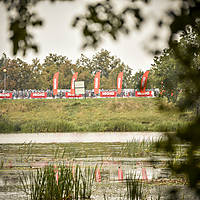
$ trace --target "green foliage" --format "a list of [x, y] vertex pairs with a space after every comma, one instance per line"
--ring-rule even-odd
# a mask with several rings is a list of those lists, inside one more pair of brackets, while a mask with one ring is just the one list
[[[71, 89], [71, 79], [74, 72], [78, 72], [78, 80], [82, 80], [85, 81], [86, 89], [94, 89], [94, 76], [96, 72], [101, 71], [101, 82], [100, 87], [106, 89], [112, 89], [117, 88], [117, 77], [120, 71], [124, 73], [123, 80], [123, 88], [129, 88], [133, 86], [132, 82], [138, 77], [132, 75], [132, 71], [129, 66], [125, 65], [120, 59], [114, 56], [111, 56], [109, 51], [103, 49], [96, 54], [90, 59], [82, 55], [76, 62], [74, 65], [69, 59], [64, 56], [53, 54], [49, 54], [45, 59], [43, 63], [40, 63], [38, 59], [33, 59], [32, 64], [28, 64], [19, 59], [6, 59], [8, 60], [1, 65], [7, 70], [6, 75], [7, 89], [10, 90], [37, 89], [51, 89], [52, 91], [53, 84], [52, 82], [54, 74], [59, 71], [59, 83], [58, 87], [62, 89]], [[0, 80], [4, 80], [4, 75], [3, 70], [0, 70]], [[3, 89], [4, 87], [3, 81], [0, 81], [0, 89]]]
[[36, 3], [36, 1], [10, 1], [2, 0], [6, 7], [8, 12], [10, 11], [11, 13], [9, 16], [9, 22], [10, 40], [12, 41], [13, 47], [13, 55], [17, 55], [17, 52], [22, 52], [23, 55], [26, 55], [26, 51], [29, 49], [35, 50], [33, 51], [37, 52], [38, 51], [38, 47], [36, 43], [33, 42], [33, 35], [30, 31], [31, 28], [34, 27], [38, 26], [42, 26], [42, 20], [38, 17], [36, 13], [30, 10], [30, 7]]
[[[178, 155], [180, 149], [176, 146], [181, 144], [184, 145], [184, 158], [185, 159], [180, 162], [171, 162], [170, 165], [171, 169], [178, 174], [185, 174], [187, 178], [190, 187], [195, 190], [198, 196], [200, 195], [200, 189], [199, 185], [200, 181], [199, 176], [200, 178], [200, 158], [199, 160], [200, 154], [199, 155], [200, 149], [200, 141], [199, 137], [200, 123], [200, 119], [198, 118], [191, 124], [183, 129], [183, 128], [178, 131], [177, 132], [174, 136], [170, 135], [168, 135], [168, 141], [161, 145], [161, 146], [169, 152], [172, 156], [174, 155]], [[183, 150], [180, 154], [180, 156], [183, 156]]]
[[[140, 90], [141, 88], [140, 89], [141, 85], [141, 80], [144, 73], [144, 72], [140, 70], [141, 71], [136, 72], [132, 77], [132, 84], [134, 89], [136, 89]], [[149, 79], [148, 77], [148, 81], [149, 83]]]
[[[129, 15], [130, 16], [135, 20], [135, 26], [138, 30], [139, 29], [142, 22], [143, 22], [143, 18], [139, 9], [138, 6], [136, 8], [135, 2], [132, 1], [132, 6], [126, 4], [122, 4], [121, 8], [118, 12], [114, 9], [113, 8], [114, 6], [112, 1], [98, 1], [100, 2], [91, 3], [87, 8], [87, 14], [81, 15], [76, 18], [73, 23], [73, 26], [77, 26], [81, 25], [82, 32], [84, 36], [85, 40], [85, 43], [83, 44], [83, 48], [90, 47], [96, 47], [103, 39], [104, 34], [108, 34], [111, 38], [115, 40], [119, 37], [119, 33], [121, 33], [128, 34], [130, 30], [131, 29], [129, 25], [126, 21]], [[145, 0], [141, 1], [146, 3], [149, 2]]]
[[[199, 163], [200, 157], [199, 153], [200, 147], [200, 141], [199, 137], [200, 129], [200, 118], [198, 114], [198, 110], [200, 95], [199, 97], [200, 92], [199, 77], [200, 77], [199, 62], [199, 55], [200, 51], [199, 49], [200, 39], [199, 41], [200, 33], [200, 26], [199, 21], [196, 25], [192, 21], [193, 27], [185, 27], [184, 31], [179, 42], [171, 42], [170, 49], [173, 53], [173, 57], [169, 55], [169, 59], [174, 58], [175, 62], [174, 66], [176, 67], [174, 74], [177, 73], [176, 77], [178, 85], [182, 90], [180, 101], [178, 103], [179, 107], [183, 110], [194, 109], [197, 105], [197, 114], [196, 118], [197, 119], [193, 118], [193, 122], [188, 124], [183, 128], [177, 130], [175, 135], [171, 136], [168, 136], [168, 140], [166, 144], [164, 144], [164, 149], [169, 152], [173, 155], [178, 153], [176, 146], [179, 144], [185, 145], [186, 150], [184, 161], [180, 162], [171, 163], [170, 167], [175, 173], [180, 174], [185, 174], [188, 180], [189, 186], [196, 191], [197, 195], [200, 196], [200, 186], [199, 188], [200, 180], [200, 167]], [[194, 16], [185, 16], [187, 20], [189, 17], [193, 18], [195, 15], [194, 11]], [[177, 67], [175, 66], [179, 65], [179, 71]], [[185, 10], [182, 11], [185, 12]]]
[[[101, 79], [100, 88], [107, 89], [112, 89], [117, 87], [117, 77], [120, 71], [124, 73], [123, 80], [123, 88], [127, 88], [132, 86], [132, 71], [130, 67], [126, 65], [118, 58], [114, 56], [112, 56], [110, 52], [106, 50], [103, 49], [99, 52], [98, 52], [90, 59], [86, 57], [82, 54], [80, 59], [78, 59], [76, 64], [78, 68], [79, 72], [81, 72], [80, 76], [79, 77], [83, 79], [81, 80], [86, 80], [86, 85], [88, 89], [93, 89], [94, 85], [93, 84], [94, 76], [97, 72], [101, 72]], [[83, 75], [84, 72], [84, 77]]]
[[162, 55], [158, 57], [155, 57], [154, 62], [155, 63], [153, 66], [149, 77], [150, 81], [154, 88], [159, 88], [162, 96], [166, 96], [168, 99], [168, 101], [172, 101], [175, 102], [177, 98], [179, 91], [180, 93], [179, 74], [181, 73], [181, 69], [180, 65], [176, 59], [172, 50], [166, 49], [162, 52]]

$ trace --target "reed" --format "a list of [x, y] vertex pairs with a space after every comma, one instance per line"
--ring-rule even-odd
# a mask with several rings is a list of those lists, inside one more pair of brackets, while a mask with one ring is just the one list
[[60, 165], [56, 168], [52, 165], [42, 168], [38, 169], [35, 171], [31, 171], [28, 175], [23, 172], [19, 175], [22, 188], [22, 190], [27, 196], [31, 200], [68, 200], [77, 199], [75, 200], [84, 199], [90, 199], [92, 194], [92, 189], [94, 181], [95, 168], [85, 167], [85, 169], [81, 169], [80, 166], [76, 166], [74, 171], [72, 166], [68, 166]]
[[144, 184], [138, 179], [137, 179], [135, 174], [128, 174], [126, 178], [126, 182], [127, 194], [127, 200], [139, 200], [144, 199]]
[[143, 141], [139, 142], [135, 140], [133, 140], [125, 143], [121, 148], [120, 153], [121, 151], [121, 156], [134, 157], [147, 157], [154, 155], [157, 151], [156, 146], [157, 142], [151, 141]]
[[80, 190], [80, 197], [83, 199], [90, 199], [92, 194], [92, 187], [94, 183], [95, 178], [95, 174], [97, 166], [95, 168], [89, 167], [85, 168], [81, 173], [81, 181], [82, 179]]
[[53, 121], [45, 120], [39, 120], [41, 121], [34, 120], [36, 121], [26, 122], [21, 125], [21, 132], [27, 133], [44, 132], [73, 132], [75, 129], [73, 123], [70, 123], [66, 121], [62, 120], [55, 120], [57, 121], [51, 120]]

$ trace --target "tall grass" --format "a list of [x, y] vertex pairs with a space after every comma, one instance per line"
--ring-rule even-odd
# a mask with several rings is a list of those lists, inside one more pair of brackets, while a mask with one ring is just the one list
[[135, 122], [120, 120], [111, 120], [113, 121], [106, 120], [108, 121], [91, 122], [88, 124], [80, 124], [76, 123], [79, 121], [74, 122], [70, 122], [63, 120], [38, 120], [40, 119], [32, 121], [27, 121], [22, 123], [10, 121], [9, 122], [5, 121], [0, 121], [0, 133], [14, 133], [19, 132], [23, 133], [56, 132], [132, 132], [143, 131], [174, 132], [180, 128], [181, 128], [187, 124], [189, 123], [187, 122], [182, 122], [184, 123], [176, 122], [170, 122], [170, 121], [148, 124], [149, 123], [145, 124], [139, 122]]
[[30, 141], [29, 143], [23, 143], [23, 144], [19, 146], [17, 151], [19, 155], [18, 158], [21, 163], [24, 162], [28, 162], [29, 160], [33, 160], [33, 145]]
[[23, 192], [26, 194], [29, 199], [34, 200], [66, 200], [77, 199], [75, 200], [82, 199], [90, 199], [92, 194], [92, 190], [95, 174], [96, 168], [85, 167], [84, 171], [77, 165], [74, 171], [72, 166], [59, 165], [57, 169], [51, 165], [44, 168], [37, 169], [37, 171], [33, 171], [28, 174], [22, 173], [20, 176], [20, 180]]
[[102, 99], [66, 100], [62, 99], [42, 100], [21, 100], [17, 101], [13, 100], [7, 101], [0, 101], [0, 133], [19, 132], [70, 132], [77, 131], [81, 132], [96, 131], [104, 132], [105, 131], [114, 131], [118, 132], [131, 131], [173, 131], [185, 124], [189, 123], [192, 116], [189, 112], [183, 114], [172, 105], [168, 105], [169, 109], [164, 111], [159, 110], [158, 106], [161, 100], [157, 99], [138, 99], [133, 98], [129, 99]]
[[136, 140], [132, 140], [127, 142], [122, 146], [120, 150], [120, 154], [121, 156], [132, 157], [149, 157], [155, 155], [156, 152], [157, 154], [157, 150], [156, 146], [158, 142], [150, 141], [141, 141], [141, 142]]
[[57, 121], [47, 121], [41, 120], [43, 121], [35, 121], [27, 122], [21, 125], [21, 132], [27, 133], [44, 132], [73, 132], [75, 129], [74, 124], [63, 120]]
[[139, 200], [144, 199], [144, 184], [140, 181], [142, 180], [137, 179], [135, 174], [128, 174], [126, 178], [126, 182], [127, 194], [127, 200]]
[[21, 128], [19, 123], [14, 123], [7, 120], [3, 119], [0, 118], [0, 133], [5, 133], [20, 132], [21, 130]]

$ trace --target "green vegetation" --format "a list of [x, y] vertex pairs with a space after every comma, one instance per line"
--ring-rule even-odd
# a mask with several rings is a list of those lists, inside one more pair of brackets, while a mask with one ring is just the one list
[[143, 189], [144, 185], [144, 184], [136, 178], [136, 175], [130, 174], [129, 173], [126, 180], [127, 194], [127, 199], [130, 200], [135, 200], [144, 199], [144, 190], [143, 192], [144, 188]]
[[84, 169], [82, 169], [77, 165], [74, 171], [72, 166], [67, 167], [63, 165], [61, 165], [57, 167], [51, 166], [47, 166], [43, 169], [39, 169], [35, 172], [33, 171], [28, 174], [22, 173], [20, 179], [23, 190], [31, 200], [48, 200], [50, 199], [63, 200], [63, 199], [67, 200], [76, 199], [74, 200], [83, 199], [90, 199], [92, 192], [92, 188], [95, 176], [95, 172], [96, 168], [92, 168], [88, 167]]
[[[117, 88], [117, 77], [119, 73], [123, 71], [124, 76], [123, 81], [123, 88], [134, 88], [138, 83], [133, 81], [132, 70], [129, 66], [124, 64], [120, 59], [112, 55], [109, 51], [102, 49], [101, 51], [96, 53], [91, 59], [86, 57], [82, 54], [75, 64], [65, 56], [54, 54], [49, 54], [42, 63], [37, 58], [33, 60], [31, 65], [27, 63], [18, 58], [14, 59], [7, 58], [5, 54], [0, 58], [0, 80], [4, 79], [4, 74], [3, 69], [6, 68], [6, 86], [7, 90], [13, 90], [36, 89], [52, 89], [53, 85], [52, 83], [54, 74], [59, 71], [59, 82], [58, 87], [61, 89], [71, 88], [71, 80], [74, 72], [78, 72], [78, 80], [86, 81], [85, 82], [86, 89], [94, 89], [94, 76], [96, 72], [101, 72], [101, 88], [110, 89]], [[4, 82], [0, 81], [0, 90], [4, 88]]]
[[[102, 189], [101, 187], [105, 187], [106, 184], [110, 188], [117, 184], [119, 189], [120, 193], [117, 192], [121, 200], [146, 200], [150, 198], [158, 200], [166, 196], [164, 188], [163, 189], [164, 196], [162, 197], [160, 188], [156, 194], [151, 194], [150, 190], [150, 185], [140, 179], [137, 178], [135, 174], [129, 173], [126, 177], [123, 182], [117, 182], [111, 185], [107, 183], [95, 183], [95, 179], [96, 167], [93, 168], [89, 167], [81, 168], [77, 165], [75, 169], [71, 166], [60, 165], [56, 168], [51, 165], [44, 167], [28, 173], [28, 174], [23, 172], [19, 175], [22, 191], [26, 194], [28, 199], [33, 200], [50, 200], [48, 199], [57, 200], [67, 200], [96, 199], [95, 192], [96, 194], [98, 189], [100, 193]], [[108, 199], [108, 194], [104, 193], [104, 200], [114, 199], [114, 195], [115, 194], [111, 193]], [[153, 187], [157, 187], [154, 184]]]
[[[28, 196], [30, 200], [50, 200], [48, 199], [64, 200], [62, 199], [68, 200], [91, 199], [92, 193], [92, 188], [94, 184], [96, 168], [85, 167], [85, 169], [82, 169], [77, 165], [74, 171], [72, 166], [60, 165], [57, 169], [53, 166], [47, 166], [43, 169], [41, 168], [36, 171], [37, 172], [33, 171], [28, 174], [23, 173], [19, 176], [23, 192]], [[130, 200], [141, 199], [146, 199], [144, 196], [144, 183], [131, 174], [129, 174], [126, 179], [126, 199], [124, 194], [124, 199]]]
[[[157, 99], [133, 98], [131, 99], [103, 99], [69, 100], [58, 99], [52, 100], [20, 100], [0, 101], [0, 113], [1, 117], [0, 124], [0, 133], [19, 132], [29, 133], [44, 132], [84, 132], [89, 131], [94, 132], [117, 131], [115, 132], [128, 131], [175, 131], [179, 128], [188, 124], [192, 118], [192, 112], [181, 112], [172, 104], [163, 103], [163, 100]], [[167, 110], [160, 111], [159, 107], [157, 106], [163, 104], [167, 104]]]

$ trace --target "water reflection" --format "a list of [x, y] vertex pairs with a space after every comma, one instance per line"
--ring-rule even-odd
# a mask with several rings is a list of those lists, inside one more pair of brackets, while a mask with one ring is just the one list
[[[122, 197], [125, 195], [126, 188], [125, 179], [130, 174], [135, 174], [136, 178], [142, 179], [147, 185], [154, 183], [153, 187], [149, 187], [148, 192], [152, 195], [157, 195], [158, 190], [152, 189], [157, 186], [157, 184], [169, 182], [171, 176], [170, 172], [166, 167], [166, 163], [169, 159], [156, 153], [153, 142], [146, 143], [142, 142], [140, 143], [133, 141], [132, 142], [96, 143], [51, 143], [47, 144], [43, 143], [5, 144], [0, 144], [0, 161], [1, 165], [0, 176], [0, 199], [15, 199], [15, 200], [24, 198], [24, 195], [17, 186], [19, 186], [19, 178], [18, 174], [22, 171], [28, 173], [38, 168], [43, 168], [48, 165], [57, 165], [62, 164], [66, 166], [74, 166], [78, 165], [83, 168], [89, 166], [98, 166], [99, 171], [98, 173], [99, 181], [96, 181], [94, 187], [93, 199], [97, 200], [101, 200], [106, 197], [108, 199], [127, 199]], [[176, 179], [176, 184], [182, 184], [181, 179]], [[174, 183], [172, 179], [170, 183]]]

